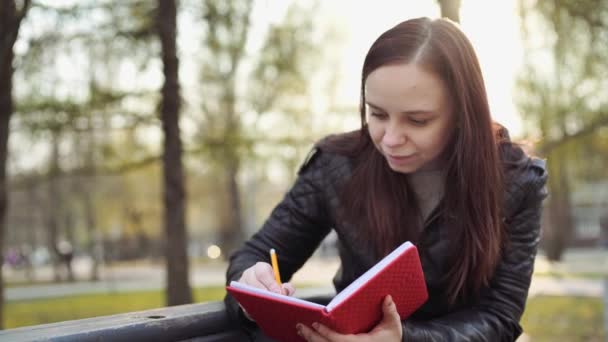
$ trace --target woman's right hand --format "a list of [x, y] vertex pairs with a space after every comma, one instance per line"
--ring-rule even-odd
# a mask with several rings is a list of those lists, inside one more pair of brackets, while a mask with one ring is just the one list
[[[276, 293], [292, 296], [295, 292], [295, 288], [289, 283], [278, 284], [275, 279], [272, 267], [269, 263], [263, 262], [257, 262], [255, 265], [245, 270], [238, 282], [241, 283], [258, 288], [267, 290]], [[253, 321], [246, 311], [241, 307], [247, 318]]]

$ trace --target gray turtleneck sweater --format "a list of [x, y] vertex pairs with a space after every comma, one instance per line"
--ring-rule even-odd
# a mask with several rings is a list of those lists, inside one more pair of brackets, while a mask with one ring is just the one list
[[443, 196], [444, 192], [444, 170], [422, 170], [414, 173], [408, 174], [407, 178], [409, 183], [412, 187], [416, 194], [423, 221], [427, 219], [429, 214], [432, 212]]

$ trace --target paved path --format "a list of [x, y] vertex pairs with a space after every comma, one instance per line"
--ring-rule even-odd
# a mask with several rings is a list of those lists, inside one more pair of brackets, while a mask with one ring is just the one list
[[[562, 263], [549, 263], [542, 254], [537, 257], [535, 269], [536, 273], [531, 284], [530, 295], [567, 295], [600, 297], [604, 293], [602, 274], [608, 276], [608, 253], [598, 249], [568, 250]], [[80, 281], [73, 283], [22, 286], [5, 288], [5, 300], [10, 301], [43, 298], [48, 298], [89, 293], [109, 293], [160, 289], [164, 288], [165, 278], [164, 265], [159, 263], [141, 262], [101, 268], [102, 281], [94, 282]], [[294, 277], [293, 282], [300, 287], [299, 294], [304, 295], [332, 291], [332, 277], [338, 267], [338, 262], [335, 258], [331, 259], [312, 258]], [[224, 284], [226, 266], [225, 262], [215, 262], [201, 266], [192, 266], [191, 283], [194, 287], [209, 286], [220, 286]], [[74, 269], [78, 279], [85, 279], [90, 265], [85, 259], [74, 262]], [[50, 280], [53, 276], [50, 268], [36, 269], [36, 280]], [[23, 280], [24, 276], [23, 272], [14, 272], [4, 269], [5, 280]], [[576, 273], [594, 274], [593, 278], [576, 277]], [[566, 277], [544, 276], [553, 272], [566, 274]]]
[[538, 276], [533, 278], [529, 292], [529, 296], [548, 295], [567, 296], [579, 296], [600, 297], [603, 295], [604, 287], [602, 279], [563, 278], [540, 276]]

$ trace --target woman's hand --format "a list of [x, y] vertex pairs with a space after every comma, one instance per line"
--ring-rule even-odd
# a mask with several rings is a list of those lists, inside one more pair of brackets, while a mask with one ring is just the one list
[[299, 335], [309, 342], [333, 342], [342, 341], [347, 342], [370, 341], [401, 341], [402, 335], [403, 334], [401, 320], [391, 296], [389, 295], [385, 297], [383, 304], [383, 317], [373, 330], [368, 333], [353, 335], [346, 335], [340, 334], [318, 323], [313, 323], [312, 328], [301, 324], [296, 325]]
[[[265, 262], [257, 262], [255, 265], [245, 270], [238, 282], [251, 286], [267, 290], [276, 293], [292, 296], [295, 292], [295, 288], [289, 283], [278, 284], [275, 279], [273, 270], [271, 265]], [[241, 307], [246, 317], [253, 321], [246, 311]]]

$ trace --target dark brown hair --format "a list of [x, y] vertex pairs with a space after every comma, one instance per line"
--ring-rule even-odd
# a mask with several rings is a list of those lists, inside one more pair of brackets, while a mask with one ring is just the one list
[[418, 18], [403, 22], [383, 33], [371, 46], [364, 61], [361, 82], [361, 99], [360, 104], [361, 130], [327, 139], [320, 145], [330, 150], [352, 156], [354, 160], [353, 174], [341, 192], [341, 216], [361, 228], [364, 241], [369, 241], [377, 257], [385, 255], [405, 240], [418, 241], [422, 224], [414, 193], [405, 179], [405, 175], [392, 171], [371, 141], [366, 125], [365, 83], [369, 74], [381, 66], [404, 63], [414, 63], [438, 75], [445, 83], [453, 105], [456, 122], [450, 142], [443, 153], [447, 163], [444, 197], [441, 204], [451, 246], [449, 269], [444, 280], [448, 283], [446, 295], [450, 303], [476, 295], [483, 286], [488, 285], [500, 257], [505, 238], [501, 217], [503, 194], [503, 172], [498, 150], [498, 139], [491, 117], [481, 70], [471, 43], [456, 25], [445, 19]]

